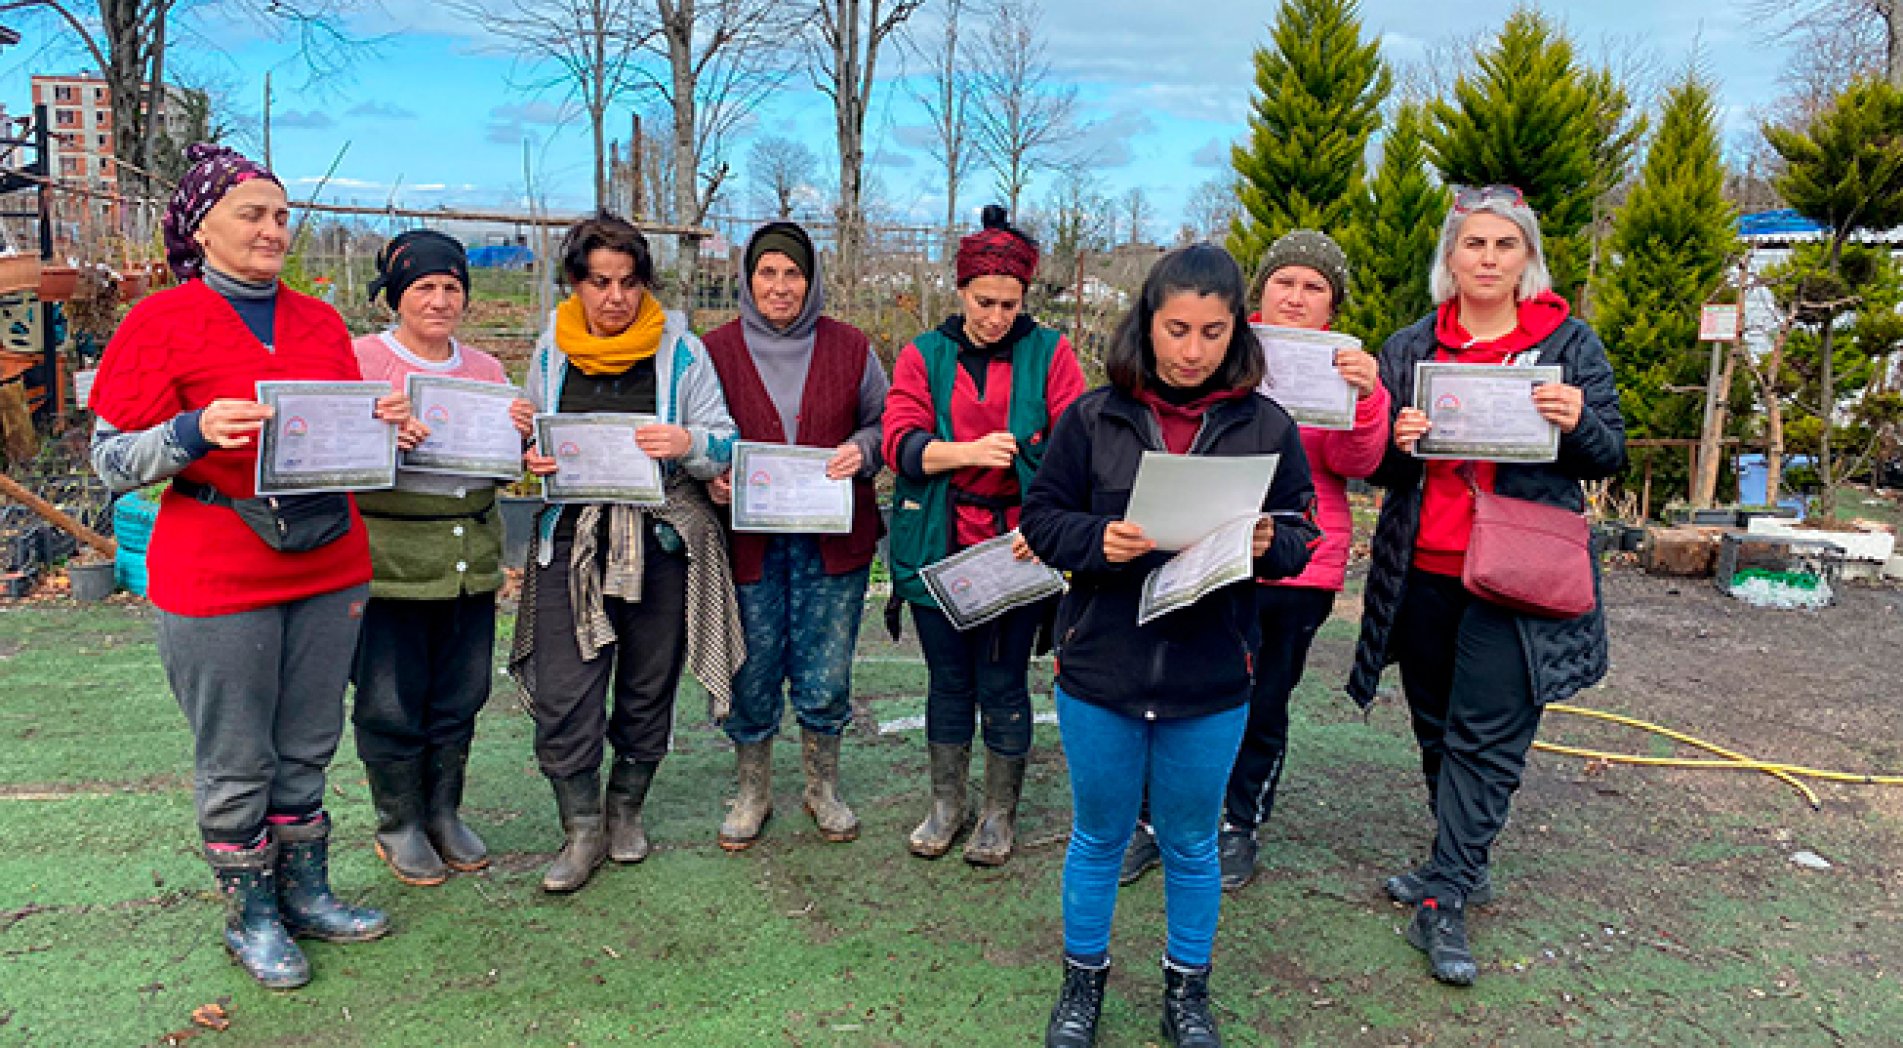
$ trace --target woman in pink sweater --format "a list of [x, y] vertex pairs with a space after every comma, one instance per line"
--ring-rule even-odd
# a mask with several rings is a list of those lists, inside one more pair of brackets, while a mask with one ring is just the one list
[[[1317, 499], [1315, 515], [1324, 533], [1304, 572], [1291, 580], [1262, 580], [1257, 593], [1263, 644], [1258, 656], [1247, 727], [1227, 788], [1224, 817], [1218, 843], [1222, 885], [1225, 891], [1240, 889], [1254, 876], [1258, 848], [1255, 830], [1269, 819], [1286, 754], [1291, 694], [1301, 679], [1312, 639], [1331, 612], [1336, 594], [1343, 588], [1352, 537], [1352, 520], [1346, 493], [1347, 479], [1367, 477], [1379, 464], [1389, 437], [1389, 395], [1379, 380], [1376, 358], [1361, 349], [1338, 349], [1334, 367], [1358, 394], [1354, 427], [1346, 432], [1300, 427]], [[1278, 239], [1264, 256], [1255, 281], [1256, 321], [1274, 326], [1321, 330], [1329, 327], [1348, 290], [1349, 272], [1345, 253], [1331, 237], [1312, 230], [1296, 230]], [[1128, 884], [1161, 860], [1147, 825], [1140, 825], [1125, 856], [1122, 881]]]

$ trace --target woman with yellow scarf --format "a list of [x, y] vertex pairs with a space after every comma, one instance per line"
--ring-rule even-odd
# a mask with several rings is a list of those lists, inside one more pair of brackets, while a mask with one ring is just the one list
[[[664, 467], [666, 500], [659, 508], [619, 504], [551, 504], [541, 515], [525, 578], [509, 667], [535, 720], [535, 754], [555, 793], [566, 841], [542, 880], [545, 891], [570, 893], [582, 887], [605, 859], [637, 864], [649, 853], [641, 809], [671, 737], [675, 691], [684, 665], [708, 687], [716, 717], [724, 715], [731, 680], [745, 656], [723, 535], [703, 483], [728, 469], [735, 431], [711, 360], [680, 314], [666, 312], [653, 294], [654, 268], [646, 241], [632, 224], [605, 211], [570, 228], [561, 247], [561, 267], [573, 294], [555, 310], [530, 363], [526, 394], [540, 413], [628, 412], [654, 415], [658, 421], [636, 430], [636, 444]], [[555, 458], [533, 447], [524, 456], [526, 468], [540, 476], [556, 472]], [[604, 799], [600, 773], [605, 740], [615, 750]]]

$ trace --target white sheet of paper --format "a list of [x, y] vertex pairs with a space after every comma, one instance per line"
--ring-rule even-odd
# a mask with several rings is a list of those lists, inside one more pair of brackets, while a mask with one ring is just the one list
[[1138, 625], [1143, 625], [1165, 614], [1193, 604], [1212, 591], [1253, 577], [1253, 531], [1259, 515], [1250, 515], [1227, 522], [1211, 534], [1152, 571], [1144, 582], [1137, 614]]
[[825, 468], [835, 453], [834, 449], [739, 441], [734, 444], [732, 521], [735, 531], [813, 534], [843, 534], [851, 531], [853, 500], [850, 480], [828, 478]]
[[1319, 429], [1352, 430], [1356, 408], [1356, 392], [1334, 367], [1335, 353], [1342, 348], [1360, 349], [1361, 341], [1347, 334], [1255, 324], [1253, 328], [1264, 351], [1267, 374], [1257, 392], [1279, 404], [1297, 423]]
[[402, 453], [400, 463], [404, 469], [468, 476], [514, 479], [521, 475], [521, 438], [509, 414], [510, 404], [523, 395], [517, 386], [473, 380], [413, 373], [405, 380], [414, 414], [430, 428], [430, 435], [418, 447]]
[[1417, 455], [1424, 458], [1454, 458], [1508, 461], [1551, 461], [1557, 456], [1557, 426], [1540, 415], [1532, 400], [1532, 391], [1539, 384], [1562, 381], [1563, 370], [1556, 366], [1459, 365], [1425, 362], [1416, 365], [1417, 406], [1426, 412], [1433, 427], [1417, 446]]
[[1147, 451], [1143, 452], [1124, 519], [1137, 523], [1160, 550], [1184, 550], [1239, 517], [1258, 515], [1275, 474], [1280, 455], [1236, 456], [1194, 456]]
[[288, 494], [325, 491], [382, 489], [394, 485], [396, 458], [395, 427], [374, 417], [376, 400], [390, 392], [386, 383], [376, 382], [268, 381], [257, 383], [257, 399], [275, 409], [261, 434], [256, 485], [260, 494]]
[[967, 548], [921, 569], [920, 577], [955, 627], [963, 631], [1017, 608], [1063, 591], [1066, 585], [1062, 574], [1036, 560], [1018, 560], [1011, 550], [1018, 532], [1013, 531]]
[[89, 407], [90, 394], [98, 373], [98, 369], [86, 369], [74, 373], [74, 407], [82, 411]]
[[544, 498], [550, 501], [581, 502], [616, 502], [658, 506], [664, 499], [658, 467], [635, 443], [635, 430], [656, 421], [655, 416], [618, 413], [538, 414], [534, 422], [540, 449], [557, 460], [558, 473], [544, 479]]

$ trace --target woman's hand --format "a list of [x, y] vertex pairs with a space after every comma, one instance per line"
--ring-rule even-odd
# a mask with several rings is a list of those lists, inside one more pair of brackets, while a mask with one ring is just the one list
[[987, 434], [973, 441], [960, 444], [965, 456], [965, 465], [970, 468], [1004, 469], [1010, 467], [1017, 452], [1016, 438], [1009, 432], [1001, 430]]
[[1125, 520], [1114, 520], [1106, 526], [1103, 538], [1103, 549], [1106, 560], [1113, 564], [1129, 562], [1155, 549], [1156, 543], [1144, 535], [1140, 525]]
[[717, 505], [731, 505], [732, 499], [731, 469], [720, 474], [707, 482], [707, 488], [710, 500]]
[[539, 477], [543, 477], [553, 475], [558, 472], [558, 464], [556, 459], [552, 456], [541, 454], [532, 447], [524, 452], [523, 459], [524, 467], [531, 473]]
[[688, 431], [679, 425], [656, 423], [639, 427], [635, 432], [636, 443], [643, 453], [654, 460], [672, 460], [682, 458], [692, 449], [692, 438]]
[[1036, 560], [1036, 556], [1024, 536], [1020, 533], [1014, 533], [1012, 547], [1012, 552], [1015, 558], [1021, 561]]
[[377, 399], [375, 407], [375, 418], [398, 427], [397, 440], [399, 448], [406, 450], [413, 449], [427, 439], [430, 432], [428, 426], [414, 417], [411, 402], [406, 393], [393, 392]]
[[198, 423], [200, 432], [204, 439], [220, 448], [235, 449], [249, 446], [264, 422], [272, 417], [274, 409], [255, 401], [238, 399], [219, 399], [211, 402], [200, 413]]
[[1562, 433], [1571, 434], [1577, 426], [1583, 410], [1583, 391], [1578, 387], [1560, 383], [1548, 382], [1535, 387], [1531, 394], [1537, 411], [1544, 418], [1556, 424]]
[[1366, 399], [1373, 396], [1379, 384], [1378, 364], [1375, 357], [1361, 349], [1344, 347], [1335, 351], [1334, 366], [1341, 377], [1356, 390], [1357, 399]]
[[837, 447], [826, 468], [826, 477], [834, 480], [851, 478], [864, 467], [864, 452], [857, 443], [849, 441]]
[[1252, 557], [1259, 558], [1265, 555], [1272, 543], [1275, 532], [1273, 517], [1265, 514], [1258, 518], [1252, 534]]
[[515, 398], [509, 406], [509, 413], [511, 421], [524, 441], [533, 436], [533, 418], [536, 412], [533, 403], [523, 398]]
[[1431, 423], [1424, 411], [1413, 407], [1404, 407], [1398, 413], [1393, 423], [1392, 432], [1393, 443], [1399, 450], [1412, 455], [1419, 440], [1431, 427]]

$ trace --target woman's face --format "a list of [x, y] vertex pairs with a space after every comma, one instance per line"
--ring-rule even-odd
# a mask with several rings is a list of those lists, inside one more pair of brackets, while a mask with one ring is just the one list
[[776, 328], [785, 328], [798, 318], [804, 306], [809, 284], [808, 279], [789, 256], [780, 251], [768, 251], [761, 254], [750, 279], [753, 298], [763, 318]]
[[646, 289], [635, 273], [635, 260], [631, 254], [607, 248], [597, 248], [587, 255], [588, 275], [577, 283], [576, 289], [590, 333], [598, 337], [614, 337], [623, 333], [633, 324]]
[[1508, 219], [1488, 213], [1476, 213], [1467, 217], [1459, 228], [1448, 264], [1460, 298], [1467, 303], [1490, 304], [1513, 300], [1530, 259], [1530, 248], [1518, 225]]
[[1202, 385], [1221, 367], [1230, 346], [1235, 324], [1233, 304], [1216, 295], [1179, 291], [1169, 295], [1153, 316], [1149, 330], [1157, 377], [1171, 387], [1189, 389]]
[[959, 290], [967, 332], [978, 344], [989, 345], [1000, 342], [1011, 329], [1022, 309], [1025, 286], [1015, 277], [992, 274], [975, 277]]
[[1323, 328], [1331, 321], [1333, 312], [1333, 288], [1320, 272], [1306, 266], [1288, 265], [1280, 268], [1270, 275], [1263, 288], [1259, 308], [1264, 323], [1286, 327], [1318, 330]]
[[276, 279], [283, 267], [289, 244], [288, 229], [289, 210], [287, 197], [281, 186], [266, 178], [251, 178], [230, 189], [207, 214], [194, 236], [204, 253], [206, 262], [213, 268], [240, 279], [260, 282]]
[[464, 314], [466, 306], [466, 295], [461, 282], [451, 275], [438, 273], [426, 276], [410, 284], [404, 291], [397, 305], [399, 336], [407, 334], [424, 343], [440, 343], [451, 338]]

